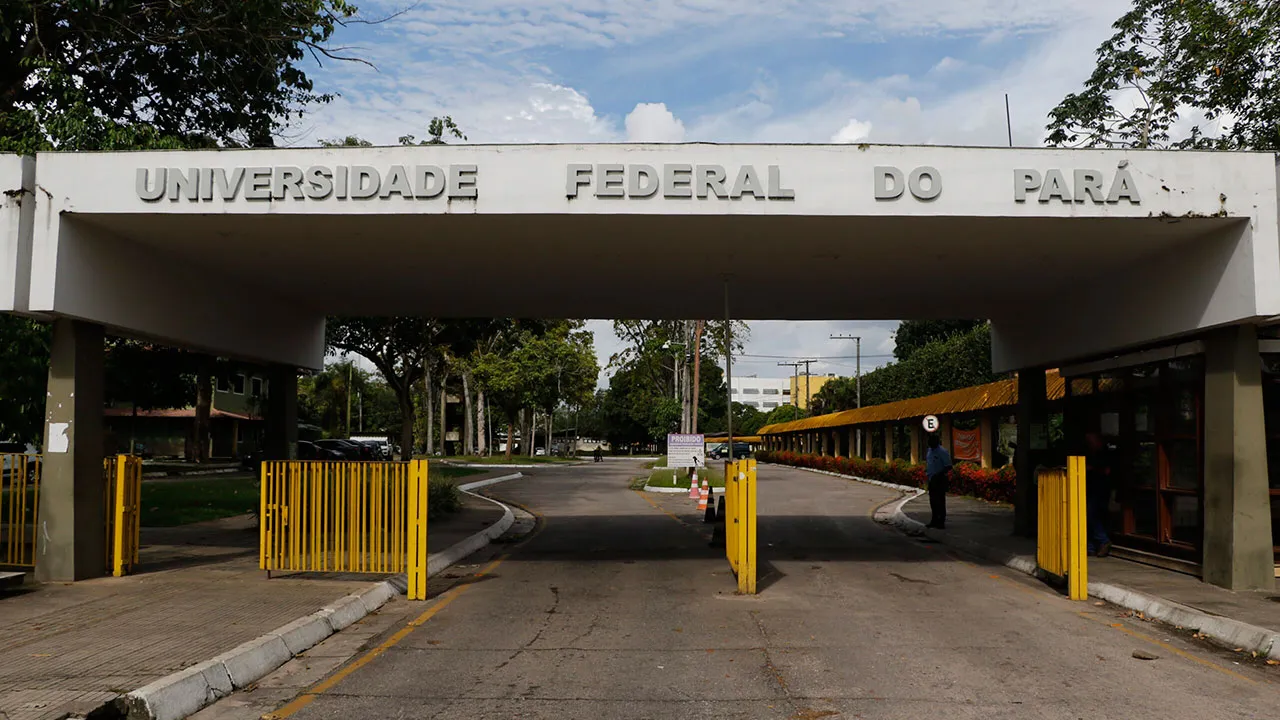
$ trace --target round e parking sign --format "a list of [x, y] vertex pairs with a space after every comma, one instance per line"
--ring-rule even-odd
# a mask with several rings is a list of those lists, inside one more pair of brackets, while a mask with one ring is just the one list
[[932, 415], [928, 415], [923, 418], [923, 427], [925, 431], [930, 433], [937, 432], [940, 426], [938, 418]]

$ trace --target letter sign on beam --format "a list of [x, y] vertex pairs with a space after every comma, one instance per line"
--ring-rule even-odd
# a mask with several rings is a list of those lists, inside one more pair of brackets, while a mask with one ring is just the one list
[[904, 175], [899, 169], [889, 166], [879, 166], [874, 168], [875, 200], [895, 200], [902, 196], [906, 187]]
[[592, 181], [592, 174], [593, 166], [589, 164], [577, 163], [568, 165], [566, 193], [568, 198], [578, 198], [579, 188], [590, 185]]
[[933, 415], [928, 415], [923, 418], [922, 424], [925, 431], [929, 433], [937, 432], [940, 426], [938, 418]]

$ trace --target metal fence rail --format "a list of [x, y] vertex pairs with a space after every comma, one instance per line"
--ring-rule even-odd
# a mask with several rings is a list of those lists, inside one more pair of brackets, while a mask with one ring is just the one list
[[31, 569], [35, 567], [40, 476], [40, 457], [24, 454], [2, 454], [0, 458], [3, 464], [3, 474], [0, 478], [0, 541], [4, 541], [0, 553], [0, 566], [21, 569]]
[[1077, 456], [1068, 457], [1068, 468], [1040, 469], [1037, 474], [1038, 496], [1038, 519], [1037, 563], [1040, 569], [1049, 576], [1067, 581], [1069, 595], [1074, 601], [1087, 599], [1087, 519], [1085, 458]]
[[726, 554], [731, 567], [737, 577], [739, 593], [755, 595], [757, 575], [757, 502], [756, 461], [752, 459], [726, 462], [725, 473], [725, 522]]
[[141, 458], [128, 455], [104, 458], [104, 487], [106, 514], [106, 567], [111, 574], [117, 577], [130, 573], [137, 563], [140, 543], [140, 503], [142, 468]]
[[260, 568], [267, 571], [382, 573], [408, 573], [410, 599], [426, 599], [428, 469], [425, 459], [406, 462], [267, 461], [262, 466], [260, 517]]

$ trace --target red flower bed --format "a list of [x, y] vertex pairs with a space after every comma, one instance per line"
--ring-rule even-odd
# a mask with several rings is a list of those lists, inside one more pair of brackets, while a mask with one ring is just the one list
[[[796, 453], [787, 451], [760, 451], [755, 455], [759, 461], [819, 470], [919, 488], [926, 487], [925, 465], [900, 460], [889, 462], [879, 459], [867, 460]], [[1016, 475], [1012, 466], [995, 469], [985, 469], [972, 463], [960, 462], [953, 467], [949, 490], [951, 494], [971, 496], [990, 501], [1013, 503]]]

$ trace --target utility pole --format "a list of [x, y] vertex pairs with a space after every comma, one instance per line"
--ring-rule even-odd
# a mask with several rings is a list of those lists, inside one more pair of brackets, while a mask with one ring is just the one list
[[811, 378], [810, 365], [816, 360], [807, 359], [796, 362], [805, 366], [805, 376], [806, 380], [805, 387], [805, 393], [806, 401], [804, 409], [806, 418], [811, 415]]
[[697, 434], [700, 383], [701, 347], [701, 336], [703, 332], [705, 320], [697, 320], [695, 324], [694, 353], [694, 362], [692, 384], [691, 434]]
[[798, 370], [801, 363], [797, 362], [778, 362], [777, 366], [788, 366], [793, 368], [793, 393], [791, 400], [793, 407], [798, 407], [798, 400], [797, 400], [799, 392], [798, 375]]
[[726, 389], [728, 394], [727, 429], [727, 441], [728, 459], [733, 462], [734, 458], [732, 399], [732, 326], [729, 302], [730, 295], [729, 276], [724, 276], [725, 323], [724, 336]]
[[[851, 339], [856, 341], [856, 407], [861, 409], [860, 346], [861, 337], [848, 335], [831, 335], [829, 339], [847, 340]], [[858, 446], [857, 450], [859, 457], [862, 457], [862, 433], [860, 427], [857, 434], [858, 442]]]
[[348, 359], [349, 364], [348, 368], [349, 372], [348, 377], [348, 382], [346, 388], [346, 430], [347, 437], [351, 437], [351, 389], [353, 378], [354, 363]]
[[359, 432], [362, 433], [364, 432], [363, 427], [363, 411], [362, 392], [357, 390], [357, 399], [359, 411], [358, 418], [359, 416]]

